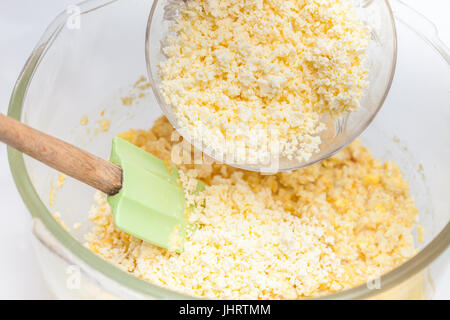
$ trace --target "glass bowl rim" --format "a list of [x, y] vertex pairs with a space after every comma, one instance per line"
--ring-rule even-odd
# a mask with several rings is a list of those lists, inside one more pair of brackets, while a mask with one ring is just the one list
[[[89, 250], [73, 237], [56, 221], [39, 196], [32, 183], [25, 164], [23, 154], [14, 149], [7, 147], [8, 159], [12, 175], [17, 188], [24, 202], [34, 219], [39, 219], [54, 238], [80, 262], [105, 276], [110, 280], [115, 282], [126, 288], [141, 294], [157, 298], [190, 299], [194, 298], [147, 282], [121, 270]], [[426, 267], [450, 246], [450, 223], [449, 221], [436, 237], [413, 257], [396, 268], [380, 277], [381, 288], [377, 290], [371, 290], [364, 284], [338, 292], [318, 297], [318, 299], [358, 299], [367, 298], [382, 293], [412, 277]], [[63, 12], [49, 25], [28, 59], [19, 76], [13, 90], [8, 109], [8, 115], [16, 119], [21, 120], [23, 105], [29, 86], [38, 67], [46, 52], [65, 25], [67, 15]], [[116, 2], [120, 0], [87, 0], [77, 5], [81, 8], [81, 14], [85, 14]], [[393, 18], [389, 3], [385, 1]]]

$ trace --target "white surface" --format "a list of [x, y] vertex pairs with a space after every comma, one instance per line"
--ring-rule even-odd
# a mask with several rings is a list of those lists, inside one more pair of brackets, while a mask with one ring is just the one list
[[[14, 185], [9, 169], [5, 147], [0, 145], [0, 208], [3, 221], [0, 225], [0, 299], [47, 299], [52, 297], [41, 275], [30, 241], [30, 217]], [[26, 60], [45, 29], [57, 14], [66, 9], [68, 5], [80, 2], [76, 0], [0, 0], [0, 112], [6, 113], [10, 95], [16, 80]], [[450, 0], [405, 0], [410, 4], [434, 21], [441, 31], [441, 38], [450, 47]], [[450, 299], [450, 265], [446, 265], [441, 282], [436, 284], [436, 291], [435, 298]], [[414, 51], [408, 53], [414, 54]]]

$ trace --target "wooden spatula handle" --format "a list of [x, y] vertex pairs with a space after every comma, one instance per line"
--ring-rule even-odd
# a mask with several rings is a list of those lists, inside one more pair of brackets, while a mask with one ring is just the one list
[[0, 114], [0, 140], [12, 147], [57, 170], [91, 186], [109, 195], [113, 195], [119, 192], [122, 186], [122, 169], [118, 166], [82, 150], [70, 144], [29, 127], [14, 119]]

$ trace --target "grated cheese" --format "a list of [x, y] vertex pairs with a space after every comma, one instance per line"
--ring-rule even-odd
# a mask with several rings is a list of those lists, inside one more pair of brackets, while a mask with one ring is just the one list
[[160, 64], [161, 91], [168, 105], [172, 107], [180, 127], [184, 129], [192, 141], [202, 142], [205, 148], [210, 150], [220, 159], [244, 152], [243, 160], [254, 163], [265, 162], [271, 156], [280, 154], [290, 159], [305, 161], [318, 151], [321, 141], [319, 135], [325, 128], [325, 124], [320, 121], [323, 114], [339, 117], [347, 113], [358, 109], [363, 90], [366, 86], [367, 71], [364, 66], [369, 38], [368, 30], [359, 18], [351, 1], [343, 0], [252, 0], [244, 1], [222, 0], [190, 0], [182, 3], [180, 13], [171, 28], [174, 35], [167, 36], [163, 50], [168, 59]]
[[[94, 224], [91, 234], [87, 234], [88, 246], [92, 251], [126, 271], [154, 284], [197, 297], [228, 299], [277, 299], [310, 297], [335, 292], [361, 284], [393, 269], [416, 253], [411, 232], [417, 218], [417, 210], [409, 193], [409, 186], [397, 165], [392, 162], [383, 163], [372, 157], [369, 151], [356, 141], [333, 157], [304, 169], [273, 175], [263, 175], [219, 164], [201, 165], [179, 165], [181, 180], [186, 189], [188, 201], [197, 205], [189, 215], [189, 222], [196, 224], [198, 229], [187, 236], [184, 252], [180, 254], [156, 247], [115, 229], [111, 212], [104, 195], [98, 193], [89, 217]], [[174, 130], [165, 118], [160, 118], [149, 131], [131, 130], [119, 136], [175, 166], [171, 159], [171, 151], [178, 145], [171, 139]], [[194, 196], [194, 178], [200, 179], [207, 185], [205, 191]]]

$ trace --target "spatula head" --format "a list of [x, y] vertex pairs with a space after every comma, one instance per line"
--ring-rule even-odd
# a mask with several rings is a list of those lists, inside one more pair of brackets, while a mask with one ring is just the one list
[[187, 221], [185, 214], [185, 198], [183, 189], [178, 183], [178, 171], [174, 168], [170, 168], [161, 160], [147, 152], [120, 138], [114, 138], [112, 146], [110, 161], [123, 169], [123, 177], [122, 188], [118, 194], [107, 198], [113, 212], [115, 225], [118, 229], [126, 232], [138, 238], [161, 247], [182, 252], [184, 239], [186, 235]]

